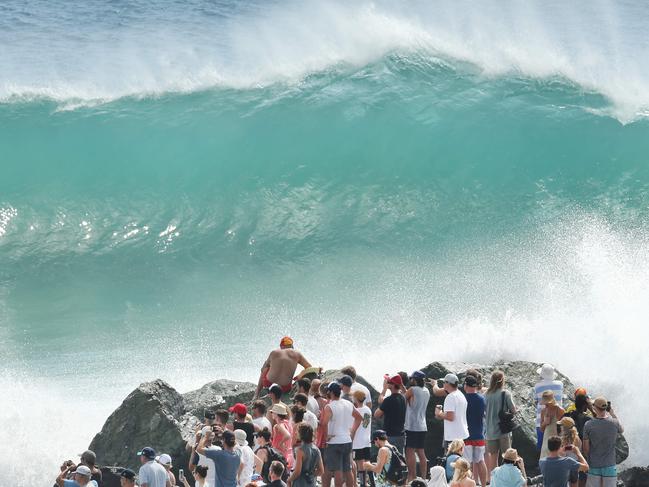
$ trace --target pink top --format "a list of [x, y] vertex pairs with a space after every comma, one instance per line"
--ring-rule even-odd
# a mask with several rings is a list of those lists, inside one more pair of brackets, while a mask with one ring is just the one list
[[273, 448], [280, 452], [286, 458], [288, 467], [289, 469], [293, 469], [294, 461], [292, 445], [293, 429], [292, 424], [288, 420], [284, 419], [285, 420], [278, 420], [275, 426], [283, 426], [287, 431], [289, 436], [286, 439], [277, 434], [273, 434], [271, 443]]

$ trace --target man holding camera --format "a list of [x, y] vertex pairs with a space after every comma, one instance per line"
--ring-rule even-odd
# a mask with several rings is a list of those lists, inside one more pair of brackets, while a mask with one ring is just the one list
[[593, 402], [593, 409], [595, 413], [595, 417], [584, 425], [583, 440], [583, 450], [589, 461], [590, 467], [587, 480], [587, 487], [615, 487], [617, 483], [617, 476], [615, 446], [618, 434], [623, 432], [623, 428], [606, 398], [598, 397]]

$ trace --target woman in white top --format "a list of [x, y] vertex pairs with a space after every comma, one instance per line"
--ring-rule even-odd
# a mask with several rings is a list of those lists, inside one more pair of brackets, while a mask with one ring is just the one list
[[367, 406], [365, 394], [362, 390], [357, 390], [352, 393], [354, 405], [357, 411], [362, 417], [361, 423], [354, 436], [352, 445], [353, 455], [361, 481], [361, 487], [368, 485], [367, 477], [367, 473], [364, 468], [364, 462], [371, 460], [371, 422], [372, 414], [371, 409]]

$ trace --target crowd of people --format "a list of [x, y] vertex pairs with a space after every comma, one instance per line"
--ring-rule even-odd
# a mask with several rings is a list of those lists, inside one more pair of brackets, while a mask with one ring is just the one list
[[[537, 483], [550, 487], [614, 487], [617, 482], [615, 445], [622, 428], [609, 401], [602, 397], [591, 400], [584, 388], [576, 389], [573, 403], [564, 409], [569, 402], [553, 365], [545, 364], [538, 371], [540, 378], [534, 389], [540, 476], [528, 478], [524, 462], [512, 444], [512, 432], [517, 426], [517, 407], [502, 370], [493, 371], [486, 387], [478, 370], [465, 370], [463, 382], [452, 372], [441, 378], [430, 378], [421, 370], [386, 375], [375, 405], [367, 387], [358, 382], [355, 367], [346, 366], [334, 380], [324, 381], [301, 353], [294, 349], [292, 338], [284, 337], [262, 366], [259, 381], [251, 407], [238, 403], [228, 409], [205, 411], [203, 422], [197, 426], [194, 439], [187, 444], [190, 459], [187, 466], [195, 485], [202, 487], [332, 487], [382, 487], [406, 485], [414, 487], [516, 487]], [[125, 468], [120, 474], [122, 487], [161, 487], [190, 486], [187, 474], [180, 468], [177, 479], [172, 470], [172, 457], [145, 446], [137, 454], [142, 462], [138, 473]], [[101, 487], [102, 481], [94, 453], [87, 451], [82, 455], [80, 464], [65, 463], [57, 480], [58, 487]], [[434, 417], [443, 424], [443, 456], [432, 460], [426, 457], [428, 434], [427, 411], [431, 396], [443, 399], [443, 405], [436, 406]], [[298, 364], [305, 369], [295, 377]]]

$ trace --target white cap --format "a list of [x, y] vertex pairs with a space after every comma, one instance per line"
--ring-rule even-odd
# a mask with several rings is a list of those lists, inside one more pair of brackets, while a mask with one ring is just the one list
[[553, 365], [545, 363], [541, 368], [537, 369], [537, 372], [543, 380], [552, 380], [556, 379], [557, 375], [557, 374]]
[[171, 466], [172, 464], [172, 460], [169, 454], [161, 454], [156, 460], [161, 464], [167, 466]]
[[235, 429], [234, 432], [235, 439], [238, 445], [245, 446], [249, 443], [247, 441], [247, 436], [246, 432], [240, 429]]
[[82, 475], [87, 477], [91, 477], [91, 471], [88, 467], [84, 465], [81, 465], [77, 467], [77, 469], [72, 473]]

